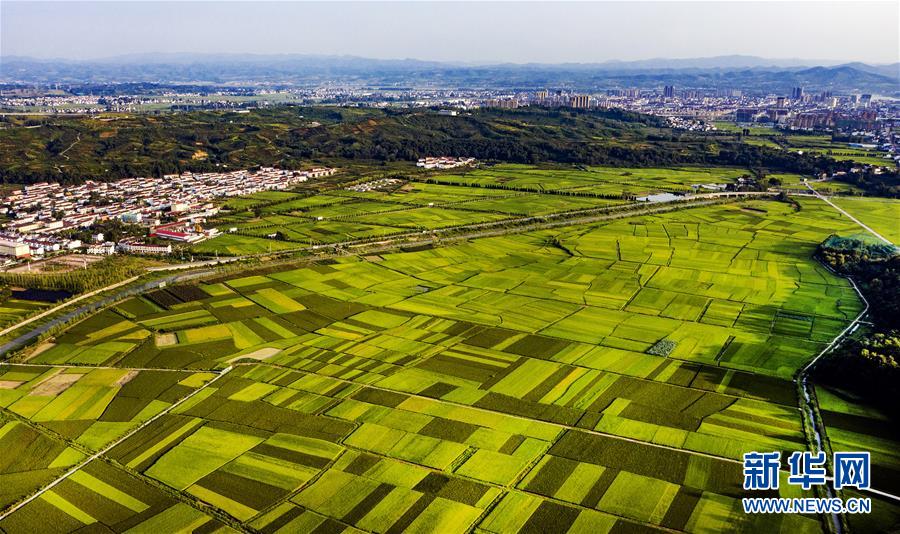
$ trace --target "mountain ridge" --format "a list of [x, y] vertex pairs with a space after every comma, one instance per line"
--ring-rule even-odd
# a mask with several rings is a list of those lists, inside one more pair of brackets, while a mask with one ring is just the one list
[[586, 90], [627, 86], [652, 87], [665, 84], [686, 87], [727, 87], [761, 91], [781, 91], [798, 84], [822, 89], [871, 91], [882, 94], [900, 94], [900, 64], [874, 65], [859, 62], [804, 66], [805, 60], [773, 60], [751, 56], [722, 56], [668, 60], [610, 61], [599, 63], [564, 63], [484, 64], [452, 63], [411, 59], [375, 59], [353, 56], [282, 54], [131, 54], [96, 60], [70, 60], [38, 59], [14, 56], [0, 57], [0, 82], [9, 84], [86, 83], [156, 83], [244, 84], [280, 84], [288, 86], [314, 85], [329, 81], [360, 85], [427, 87], [441, 85], [448, 87], [528, 89], [549, 86]]

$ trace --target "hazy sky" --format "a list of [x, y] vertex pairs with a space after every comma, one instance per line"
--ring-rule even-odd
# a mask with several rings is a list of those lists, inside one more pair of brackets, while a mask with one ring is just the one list
[[477, 62], [592, 62], [613, 59], [629, 60], [662, 57], [701, 57], [736, 54], [781, 58], [852, 60], [886, 63], [898, 61], [900, 2], [544, 2], [421, 2], [153, 2], [21, 2], [0, 0], [0, 54], [42, 57], [91, 58], [150, 52], [347, 54], [368, 57]]

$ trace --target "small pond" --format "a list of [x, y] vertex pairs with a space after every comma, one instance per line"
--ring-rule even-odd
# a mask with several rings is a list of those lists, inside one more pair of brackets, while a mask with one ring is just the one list
[[64, 290], [54, 290], [30, 289], [14, 288], [12, 292], [11, 298], [22, 300], [53, 303], [64, 300], [72, 296], [72, 293]]

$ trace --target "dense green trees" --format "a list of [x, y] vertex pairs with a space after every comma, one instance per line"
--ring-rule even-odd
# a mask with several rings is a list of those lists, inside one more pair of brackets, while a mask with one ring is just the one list
[[900, 253], [896, 247], [881, 242], [868, 242], [860, 239], [831, 236], [822, 243], [819, 248], [820, 257], [836, 271], [854, 277], [870, 304], [873, 317], [878, 325], [892, 329], [900, 329]]
[[861, 172], [853, 173], [849, 173], [843, 176], [839, 177], [841, 181], [853, 184], [859, 187], [872, 195], [893, 198], [900, 197], [900, 175], [896, 172], [882, 172], [876, 175], [873, 169], [867, 168]]
[[876, 401], [887, 408], [897, 410], [896, 396], [900, 391], [900, 252], [895, 246], [850, 238], [832, 236], [820, 245], [818, 252], [820, 258], [836, 271], [853, 277], [869, 303], [871, 316], [874, 326], [871, 335], [852, 337], [837, 348], [834, 354], [822, 361], [815, 371], [817, 378], [836, 387], [848, 390]]
[[78, 293], [88, 291], [109, 285], [144, 272], [146, 261], [139, 258], [124, 256], [110, 256], [94, 263], [86, 268], [56, 273], [0, 273], [0, 286], [6, 286], [51, 290], [64, 290], [73, 293]]

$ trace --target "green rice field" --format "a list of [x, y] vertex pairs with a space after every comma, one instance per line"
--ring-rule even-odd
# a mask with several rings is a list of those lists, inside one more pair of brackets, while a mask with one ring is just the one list
[[[27, 497], [96, 450], [113, 447], [0, 522], [3, 532], [22, 532], [37, 521], [53, 520], [57, 530], [329, 532], [616, 532], [663, 531], [822, 532], [822, 517], [743, 514], [741, 456], [747, 450], [792, 452], [807, 449], [793, 376], [861, 311], [862, 306], [848, 282], [819, 265], [812, 256], [817, 244], [833, 233], [850, 234], [860, 229], [819, 199], [805, 197], [796, 205], [771, 201], [744, 202], [473, 240], [448, 246], [256, 270], [158, 290], [125, 300], [68, 328], [19, 362], [0, 367], [0, 443], [16, 453], [0, 459], [0, 509]], [[880, 476], [874, 486], [886, 492], [900, 492], [895, 439], [877, 430], [880, 417], [833, 392], [822, 391], [822, 412], [833, 447], [872, 449]], [[357, 217], [344, 209], [360, 199], [270, 212], [280, 226], [334, 206], [334, 225], [443, 225], [448, 219], [426, 211], [445, 185], [414, 184], [404, 192], [375, 193], [374, 211]], [[499, 189], [451, 200], [448, 218], [485, 214], [458, 206], [491, 203], [515, 208], [517, 197]], [[877, 499], [875, 513], [854, 523], [862, 531], [883, 530], [896, 523], [900, 507]], [[812, 496], [783, 482], [781, 497]], [[509, 170], [510, 179], [528, 179], [529, 172]], [[576, 182], [609, 172], [589, 169]]]
[[900, 243], [900, 200], [879, 198], [844, 197], [831, 200], [837, 205], [858, 219], [895, 244]]
[[739, 177], [749, 174], [746, 169], [693, 167], [689, 168], [627, 168], [589, 167], [577, 170], [567, 169], [539, 169], [521, 165], [499, 165], [492, 167], [474, 170], [458, 175], [449, 174], [435, 176], [435, 181], [485, 186], [490, 185], [553, 191], [575, 191], [617, 196], [625, 194], [640, 195], [664, 191], [675, 192], [691, 191], [691, 185], [711, 183], [732, 183]]
[[193, 253], [227, 255], [257, 254], [354, 240], [379, 238], [418, 230], [425, 231], [496, 222], [507, 219], [600, 209], [633, 202], [636, 196], [662, 192], [692, 193], [703, 184], [729, 184], [750, 173], [746, 169], [709, 167], [661, 168], [624, 168], [598, 167], [539, 168], [525, 165], [501, 164], [460, 173], [442, 173], [406, 183], [389, 191], [371, 191], [331, 190], [323, 194], [308, 196], [292, 193], [270, 191], [228, 200], [223, 204], [224, 211], [210, 223], [223, 234], [190, 247]]

